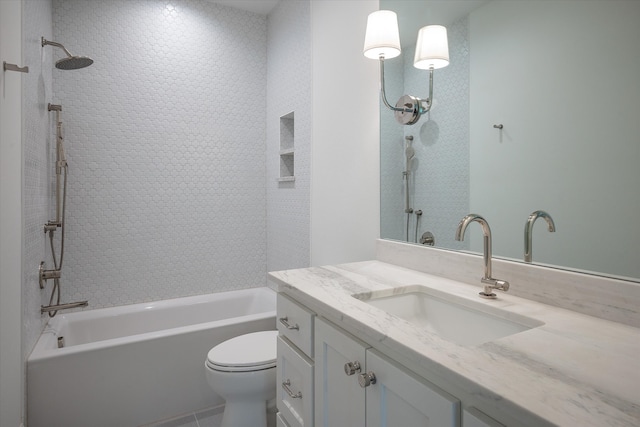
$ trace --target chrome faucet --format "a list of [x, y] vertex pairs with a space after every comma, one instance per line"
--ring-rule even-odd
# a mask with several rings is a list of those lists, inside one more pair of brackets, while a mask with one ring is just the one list
[[484, 285], [484, 291], [479, 293], [480, 297], [494, 299], [498, 296], [492, 292], [495, 289], [505, 291], [509, 290], [509, 282], [492, 278], [491, 260], [492, 254], [491, 231], [488, 222], [482, 216], [475, 214], [467, 214], [460, 222], [456, 230], [455, 239], [463, 242], [466, 229], [470, 223], [477, 222], [481, 225], [484, 238], [484, 250], [483, 254], [484, 268], [484, 275], [481, 280]]
[[553, 220], [547, 212], [540, 210], [531, 213], [529, 216], [525, 225], [524, 238], [524, 261], [530, 263], [532, 262], [532, 234], [533, 226], [536, 220], [541, 217], [545, 219], [547, 223], [549, 232], [555, 232], [555, 225]]

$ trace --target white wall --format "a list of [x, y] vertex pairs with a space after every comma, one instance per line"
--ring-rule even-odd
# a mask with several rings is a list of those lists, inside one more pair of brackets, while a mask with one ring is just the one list
[[28, 356], [48, 318], [40, 314], [40, 305], [48, 305], [52, 283], [40, 291], [37, 267], [41, 261], [46, 261], [48, 268], [53, 268], [48, 237], [43, 231], [44, 223], [55, 218], [49, 209], [51, 197], [50, 176], [55, 164], [53, 123], [56, 115], [47, 111], [47, 104], [53, 101], [52, 95], [53, 53], [51, 48], [42, 48], [40, 38], [52, 39], [52, 5], [50, 0], [23, 0], [23, 55], [30, 68], [29, 74], [23, 76], [23, 180], [23, 284], [22, 288], [23, 308], [23, 348], [24, 358]]
[[[21, 334], [21, 273], [22, 253], [21, 249], [22, 209], [21, 184], [22, 180], [21, 113], [21, 85], [22, 73], [7, 71], [0, 78], [0, 282], [0, 426], [5, 427], [18, 427], [21, 422], [23, 410], [23, 364]], [[22, 66], [21, 35], [21, 1], [0, 1], [0, 57], [4, 61]]]
[[313, 111], [311, 186], [311, 265], [320, 265], [370, 259], [375, 257], [375, 239], [379, 234], [379, 138], [378, 63], [365, 58], [362, 53], [366, 19], [369, 13], [378, 9], [378, 1], [322, 1], [311, 1], [313, 93], [312, 107]]
[[[529, 214], [538, 209], [547, 210], [555, 220], [557, 233], [548, 233], [543, 220], [534, 228], [533, 261], [640, 278], [637, 250], [640, 234], [636, 218], [640, 208], [640, 193], [637, 188], [640, 178], [640, 121], [638, 117], [640, 62], [638, 43], [640, 39], [640, 1], [577, 2], [573, 1], [537, 2], [494, 1], [473, 12], [470, 17], [471, 89], [471, 210], [485, 216], [492, 227], [495, 254], [523, 254], [523, 226]], [[495, 204], [493, 192], [510, 194], [509, 199]], [[505, 124], [502, 132], [491, 127], [496, 123]], [[479, 231], [473, 231], [475, 243], [481, 240]]]

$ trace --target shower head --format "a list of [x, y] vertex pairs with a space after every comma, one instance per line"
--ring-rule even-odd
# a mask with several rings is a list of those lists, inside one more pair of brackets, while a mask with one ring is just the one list
[[55, 67], [62, 70], [73, 70], [82, 68], [90, 66], [94, 62], [91, 58], [83, 56], [74, 56], [61, 59], [56, 62]]
[[62, 70], [73, 70], [82, 68], [90, 66], [94, 62], [91, 58], [83, 56], [75, 56], [70, 53], [62, 44], [55, 42], [46, 40], [44, 37], [41, 37], [41, 44], [44, 48], [45, 45], [50, 45], [61, 48], [67, 54], [67, 58], [60, 59], [56, 62], [55, 67]]

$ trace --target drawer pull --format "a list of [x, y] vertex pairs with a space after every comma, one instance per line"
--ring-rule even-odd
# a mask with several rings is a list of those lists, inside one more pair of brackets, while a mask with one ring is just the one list
[[282, 387], [292, 399], [301, 399], [302, 395], [300, 391], [294, 394], [290, 388], [289, 386], [291, 385], [290, 379], [288, 379], [282, 383]]
[[288, 317], [281, 317], [280, 319], [279, 317], [279, 322], [287, 328], [287, 329], [292, 330], [299, 330], [299, 328], [298, 324], [296, 324], [293, 326], [289, 325], [288, 321]]

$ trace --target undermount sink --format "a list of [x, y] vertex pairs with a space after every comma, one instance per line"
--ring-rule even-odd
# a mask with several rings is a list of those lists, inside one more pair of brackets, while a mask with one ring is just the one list
[[476, 302], [440, 291], [419, 285], [413, 285], [386, 291], [379, 291], [353, 295], [353, 297], [409, 322], [419, 327], [436, 334], [446, 340], [465, 346], [474, 346], [541, 326], [543, 322], [494, 307], [486, 303]]

